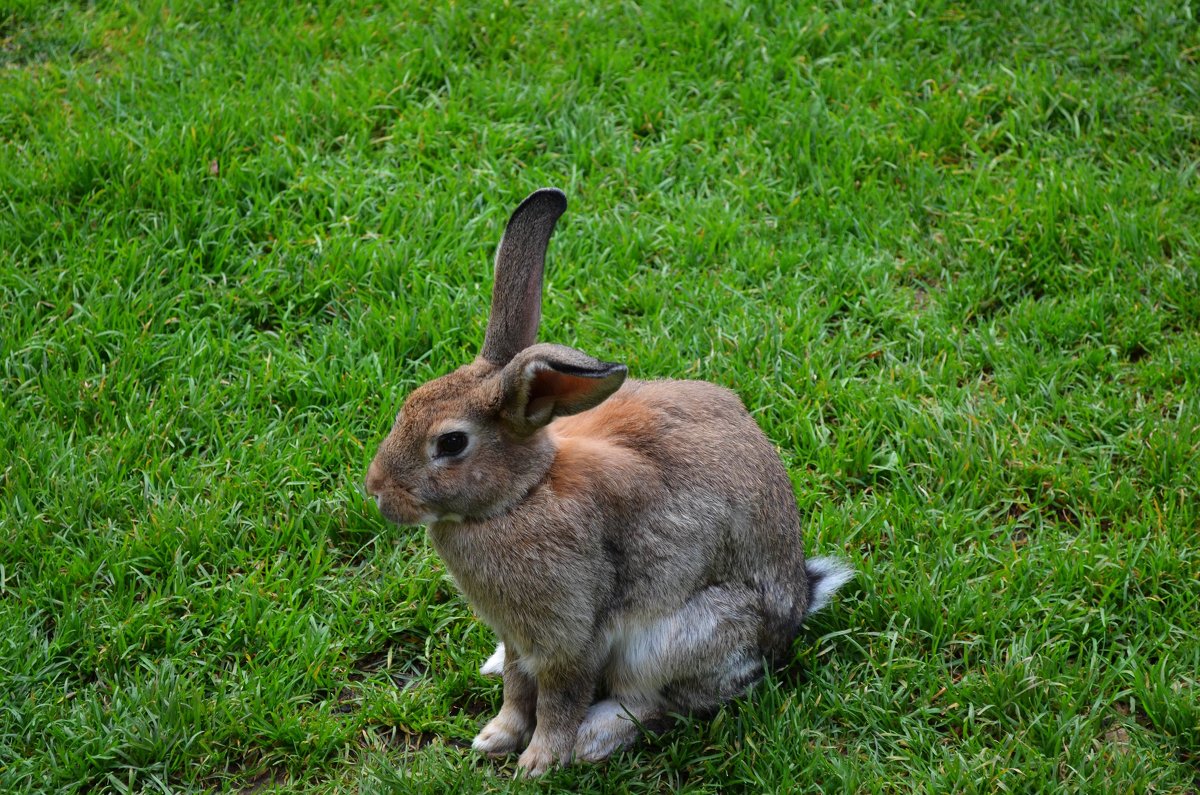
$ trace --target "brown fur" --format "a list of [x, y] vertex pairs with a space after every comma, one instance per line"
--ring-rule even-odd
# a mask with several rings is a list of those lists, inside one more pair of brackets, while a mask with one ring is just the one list
[[[575, 756], [598, 760], [636, 737], [636, 720], [653, 722], [670, 710], [707, 710], [736, 694], [761, 672], [761, 659], [786, 653], [805, 615], [810, 591], [796, 508], [788, 477], [773, 447], [731, 391], [701, 381], [625, 381], [625, 369], [562, 346], [533, 344], [528, 322], [540, 300], [541, 264], [536, 236], [548, 237], [561, 208], [538, 192], [518, 208], [497, 258], [497, 287], [486, 356], [412, 392], [368, 471], [367, 488], [391, 521], [428, 523], [431, 542], [471, 604], [504, 642], [505, 706], [476, 738], [475, 746], [490, 755], [525, 749], [518, 766], [533, 775]], [[465, 434], [471, 443], [460, 454], [441, 453], [446, 434]], [[509, 242], [514, 229], [534, 237]], [[515, 252], [536, 262], [505, 261]]]

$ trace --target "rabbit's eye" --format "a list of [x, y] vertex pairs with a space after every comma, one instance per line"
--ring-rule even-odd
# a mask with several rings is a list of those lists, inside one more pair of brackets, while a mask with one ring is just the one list
[[466, 433], [458, 431], [441, 434], [436, 440], [435, 449], [435, 455], [437, 458], [455, 456], [463, 452], [467, 446], [468, 442], [468, 438]]

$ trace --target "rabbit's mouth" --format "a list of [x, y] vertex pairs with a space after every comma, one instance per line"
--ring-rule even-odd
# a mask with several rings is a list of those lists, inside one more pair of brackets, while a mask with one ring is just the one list
[[426, 518], [430, 513], [430, 507], [417, 500], [406, 490], [389, 481], [368, 481], [367, 492], [373, 499], [379, 512], [390, 522], [400, 525], [410, 525], [424, 523]]
[[398, 525], [412, 525], [425, 523], [425, 517], [429, 515], [428, 511], [410, 500], [394, 498], [399, 495], [380, 495], [375, 495], [375, 500], [380, 513], [389, 521]]
[[373, 494], [378, 509], [383, 516], [394, 524], [403, 525], [410, 525], [423, 523], [424, 519], [430, 512], [428, 507], [420, 503], [404, 490], [393, 486]]
[[395, 487], [373, 494], [377, 507], [382, 515], [391, 522], [398, 525], [429, 525], [445, 523], [458, 523], [464, 521], [464, 517], [460, 514], [444, 510], [418, 500], [405, 490]]
[[372, 497], [380, 513], [389, 521], [398, 525], [430, 525], [444, 523], [456, 523], [464, 521], [464, 515], [446, 506], [440, 506], [417, 497], [411, 489], [402, 485], [375, 462], [371, 463], [364, 485], [366, 494]]
[[428, 507], [414, 497], [410, 491], [402, 486], [376, 461], [371, 462], [364, 484], [365, 492], [373, 498], [378, 509], [385, 518], [394, 524], [409, 525], [419, 523], [429, 511]]

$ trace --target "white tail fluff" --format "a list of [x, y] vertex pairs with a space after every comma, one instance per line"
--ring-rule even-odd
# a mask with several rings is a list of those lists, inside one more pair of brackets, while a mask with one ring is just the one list
[[806, 571], [808, 579], [809, 599], [807, 614], [811, 615], [828, 605], [834, 593], [849, 581], [855, 574], [854, 569], [839, 560], [829, 557], [819, 557], [806, 560]]

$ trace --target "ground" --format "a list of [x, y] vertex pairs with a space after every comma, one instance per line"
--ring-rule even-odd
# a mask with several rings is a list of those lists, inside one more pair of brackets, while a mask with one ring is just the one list
[[388, 527], [359, 489], [366, 465], [407, 390], [472, 358], [483, 339], [493, 251], [508, 213], [535, 186], [562, 186], [572, 201], [551, 245], [542, 336], [627, 365], [635, 378], [699, 377], [735, 388], [780, 450], [794, 481], [809, 553], [843, 557], [860, 575], [805, 631], [786, 670], [710, 720], [691, 720], [607, 763], [550, 774], [548, 788], [587, 792], [1195, 792], [1200, 786], [1200, 275], [1200, 27], [1187, 3], [857, 2], [481, 3], [9, 2], [0, 7], [0, 561], [0, 791], [470, 791], [547, 788], [508, 780], [514, 764], [479, 758], [468, 742], [499, 702], [499, 684], [477, 674], [494, 641], [454, 590], [420, 529]]

